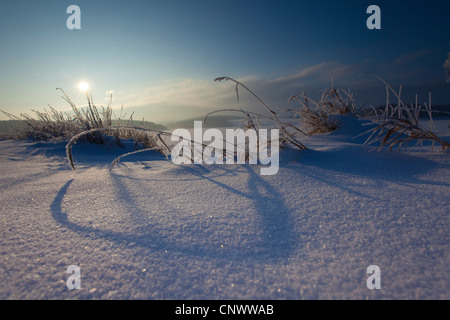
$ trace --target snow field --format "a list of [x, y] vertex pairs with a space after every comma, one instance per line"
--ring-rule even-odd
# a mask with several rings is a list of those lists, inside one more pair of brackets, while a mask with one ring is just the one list
[[[450, 299], [449, 262], [449, 219], [449, 152], [414, 151], [410, 153], [371, 152], [354, 137], [360, 125], [351, 120], [334, 134], [309, 137], [305, 142], [310, 149], [301, 152], [282, 150], [279, 173], [273, 176], [260, 176], [259, 165], [176, 165], [151, 152], [124, 159], [110, 173], [108, 165], [121, 150], [95, 145], [75, 145], [74, 155], [78, 171], [69, 171], [65, 157], [64, 144], [49, 145], [15, 141], [0, 141], [0, 240], [0, 299]], [[374, 264], [381, 268], [382, 290], [370, 290], [366, 287], [367, 267]], [[81, 270], [81, 290], [68, 290], [66, 269], [69, 265], [78, 265]]]

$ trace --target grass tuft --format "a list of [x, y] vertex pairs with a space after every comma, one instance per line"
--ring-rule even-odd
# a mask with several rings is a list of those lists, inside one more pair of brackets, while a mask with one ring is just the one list
[[[430, 121], [432, 121], [431, 93], [429, 98], [429, 102], [422, 105], [418, 104], [417, 95], [415, 104], [408, 106], [401, 99], [401, 86], [398, 92], [393, 89], [391, 85], [378, 75], [374, 73], [367, 73], [377, 78], [385, 84], [387, 95], [386, 107], [381, 111], [373, 109], [375, 115], [364, 118], [369, 121], [369, 125], [377, 125], [366, 132], [369, 136], [365, 143], [367, 145], [380, 144], [376, 149], [379, 151], [386, 147], [390, 150], [396, 147], [400, 150], [407, 147], [409, 142], [415, 142], [413, 147], [422, 146], [425, 141], [431, 141], [433, 149], [436, 144], [441, 145], [442, 151], [450, 147], [450, 143], [441, 139], [433, 132], [422, 127], [420, 123], [420, 114], [425, 110], [428, 115]], [[390, 103], [390, 93], [394, 95], [398, 102], [395, 106]]]
[[288, 100], [288, 102], [296, 101], [300, 103], [301, 107], [298, 109], [288, 109], [289, 112], [293, 113], [294, 118], [299, 118], [300, 126], [303, 127], [307, 134], [314, 134], [327, 133], [333, 131], [339, 127], [339, 121], [333, 116], [338, 115], [344, 115], [348, 114], [355, 115], [357, 106], [353, 93], [351, 91], [338, 88], [334, 88], [334, 82], [331, 88], [323, 90], [320, 100], [316, 101], [307, 96], [304, 92], [291, 96]]

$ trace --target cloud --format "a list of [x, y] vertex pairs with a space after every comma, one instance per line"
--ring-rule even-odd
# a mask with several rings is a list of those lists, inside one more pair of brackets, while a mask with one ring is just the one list
[[410, 63], [414, 61], [431, 53], [431, 50], [427, 48], [419, 51], [414, 52], [406, 54], [400, 56], [394, 60], [394, 65], [398, 66]]
[[448, 53], [448, 57], [444, 64], [445, 76], [447, 82], [450, 82], [450, 53]]
[[[265, 110], [257, 100], [243, 88], [239, 86], [239, 103], [236, 98], [235, 84], [229, 81], [215, 82], [211, 79], [202, 79], [183, 78], [170, 80], [154, 86], [136, 88], [130, 91], [115, 94], [115, 105], [123, 105], [136, 112], [136, 119], [143, 116], [146, 120], [166, 122], [180, 120], [204, 115], [210, 111], [228, 108], [241, 108], [246, 110], [265, 113]], [[293, 107], [287, 103], [290, 96], [304, 92], [312, 98], [320, 98], [320, 90], [330, 87], [333, 76], [335, 86], [346, 88], [364, 84], [364, 79], [359, 76], [367, 66], [365, 63], [355, 64], [345, 64], [334, 61], [326, 61], [280, 77], [266, 78], [254, 75], [236, 78], [250, 89], [262, 100], [273, 109], [288, 108]]]
[[126, 105], [132, 105], [136, 107], [140, 107], [150, 105], [162, 104], [167, 105], [202, 105], [209, 101], [214, 94], [212, 84], [207, 83], [207, 81], [199, 79], [199, 80], [185, 78], [187, 79], [174, 79], [170, 81], [165, 81], [162, 83], [157, 85], [144, 87], [138, 87], [123, 93], [122, 100], [127, 100]]
[[348, 78], [356, 76], [360, 71], [361, 73], [360, 66], [352, 64], [342, 64], [338, 62], [334, 61], [327, 61], [306, 68], [292, 75], [283, 77], [276, 78], [271, 82], [278, 83], [289, 83], [295, 86], [303, 85], [322, 84], [330, 84], [332, 77], [336, 79], [347, 80]]
[[338, 64], [337, 62], [322, 62], [322, 63], [308, 67], [294, 74], [289, 76], [281, 77], [274, 79], [273, 82], [285, 82], [296, 81], [314, 78], [321, 77], [324, 73], [328, 73], [331, 69], [335, 68]]
[[160, 84], [152, 86], [135, 88], [124, 92], [118, 92], [115, 95], [114, 106], [121, 105], [134, 111], [137, 119], [143, 117], [147, 120], [152, 121], [165, 121], [185, 119], [185, 118], [204, 114], [210, 110], [225, 108], [236, 102], [236, 97], [235, 92], [231, 84], [225, 84], [214, 82], [213, 80], [185, 78], [165, 81]]

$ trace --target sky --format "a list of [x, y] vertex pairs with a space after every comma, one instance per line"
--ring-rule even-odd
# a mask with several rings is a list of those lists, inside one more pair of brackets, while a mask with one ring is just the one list
[[[402, 86], [402, 97], [405, 102], [413, 102], [417, 93], [420, 103], [427, 101], [431, 91], [433, 104], [450, 104], [449, 61], [445, 70], [444, 65], [450, 57], [450, 4], [440, 0], [417, 1], [351, 0], [340, 1], [194, 0], [148, 0], [142, 1], [64, 0], [5, 0], [0, 2], [0, 109], [16, 115], [46, 108], [50, 105], [61, 112], [70, 108], [55, 88], [62, 88], [78, 106], [86, 105], [85, 94], [76, 86], [79, 81], [88, 82], [95, 105], [106, 105], [108, 96], [112, 92], [114, 113], [119, 116], [121, 105], [127, 116], [134, 112], [133, 118], [163, 123], [185, 119], [223, 108], [258, 108], [257, 104], [242, 92], [238, 103], [232, 83], [214, 82], [215, 77], [226, 76], [240, 80], [274, 109], [292, 107], [287, 101], [290, 96], [303, 92], [316, 98], [319, 91], [329, 87], [333, 78], [335, 87], [351, 88], [360, 104], [376, 106], [386, 102], [386, 93], [382, 81], [363, 73], [376, 72], [395, 88]], [[369, 5], [379, 5], [382, 29], [368, 29], [366, 22], [371, 15], [366, 12]], [[73, 13], [66, 13], [70, 4], [80, 7], [80, 29], [68, 29], [66, 23]]]

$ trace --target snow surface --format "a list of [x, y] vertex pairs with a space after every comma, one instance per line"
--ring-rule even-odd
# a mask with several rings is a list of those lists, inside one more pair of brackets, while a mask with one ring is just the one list
[[[342, 128], [331, 134], [309, 137], [303, 141], [310, 149], [303, 151], [282, 150], [279, 174], [261, 177], [258, 165], [175, 165], [160, 155], [150, 152], [124, 158], [110, 173], [108, 163], [125, 151], [106, 145], [74, 145], [74, 158], [78, 170], [71, 171], [66, 161], [64, 143], [35, 143], [20, 141], [0, 141], [0, 299], [450, 299], [449, 202], [450, 180], [450, 152], [424, 150], [408, 152], [370, 152], [368, 147], [362, 145], [364, 138], [352, 138], [366, 129], [357, 120], [342, 118]], [[381, 290], [369, 290], [366, 285], [367, 267], [376, 264], [381, 268]], [[66, 285], [69, 275], [66, 271], [69, 265], [79, 265], [81, 272], [81, 290], [69, 290]]]

